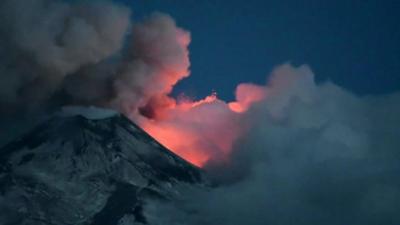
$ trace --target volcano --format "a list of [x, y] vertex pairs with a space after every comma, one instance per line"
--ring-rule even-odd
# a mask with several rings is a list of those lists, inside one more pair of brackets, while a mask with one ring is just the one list
[[54, 116], [19, 139], [14, 141], [0, 149], [0, 225], [36, 225], [63, 224], [84, 225], [149, 224], [145, 210], [150, 200], [165, 201], [171, 201], [180, 196], [180, 188], [203, 188], [206, 184], [204, 176], [200, 169], [184, 160], [161, 145], [139, 127], [122, 115], [110, 111], [93, 108], [76, 108], [72, 110], [67, 110]]

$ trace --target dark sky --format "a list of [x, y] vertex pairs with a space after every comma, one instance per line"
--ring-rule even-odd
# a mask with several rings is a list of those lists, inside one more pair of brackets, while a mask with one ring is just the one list
[[176, 19], [178, 25], [192, 32], [192, 42], [190, 47], [192, 67], [192, 75], [177, 86], [176, 93], [184, 92], [190, 95], [200, 97], [215, 89], [222, 99], [231, 99], [235, 86], [240, 82], [249, 82], [264, 83], [265, 77], [275, 65], [290, 61], [295, 64], [307, 63], [313, 68], [318, 80], [328, 79], [358, 94], [371, 94], [392, 92], [400, 89], [400, 1], [363, 1], [359, 0], [347, 1], [305, 1], [275, 1], [249, 0], [245, 1], [235, 0], [227, 1], [205, 0], [201, 1], [193, 0], [124, 0], [133, 7], [135, 18], [140, 18], [154, 11], [166, 12]]

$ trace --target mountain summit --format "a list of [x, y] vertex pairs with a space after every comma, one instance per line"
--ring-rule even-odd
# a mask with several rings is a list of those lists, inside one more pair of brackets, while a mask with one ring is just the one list
[[144, 211], [147, 200], [152, 199], [167, 201], [172, 199], [179, 194], [179, 186], [201, 187], [205, 183], [200, 170], [165, 148], [140, 128], [122, 115], [108, 110], [102, 110], [94, 108], [84, 109], [75, 107], [67, 109], [37, 127], [30, 133], [0, 149], [0, 220], [2, 225], [61, 225], [65, 224], [84, 225], [148, 224]]

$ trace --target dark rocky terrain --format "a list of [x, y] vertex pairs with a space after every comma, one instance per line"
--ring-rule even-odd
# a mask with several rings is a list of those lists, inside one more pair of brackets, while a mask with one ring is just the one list
[[200, 170], [179, 157], [161, 145], [145, 132], [122, 115], [118, 114], [96, 117], [89, 117], [84, 114], [56, 115], [30, 132], [26, 135], [0, 149], [0, 225], [84, 225], [149, 224], [145, 210], [148, 205], [148, 200], [172, 201], [180, 195], [179, 190], [183, 188], [192, 187], [201, 188], [205, 184], [203, 176]]

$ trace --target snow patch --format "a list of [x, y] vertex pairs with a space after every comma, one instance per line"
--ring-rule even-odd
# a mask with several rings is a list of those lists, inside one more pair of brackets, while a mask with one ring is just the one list
[[65, 106], [67, 107], [62, 107], [61, 111], [57, 114], [60, 116], [67, 117], [80, 115], [88, 119], [95, 120], [105, 119], [111, 117], [118, 115], [119, 115], [119, 113], [113, 110], [91, 106], [87, 107], [79, 106]]

